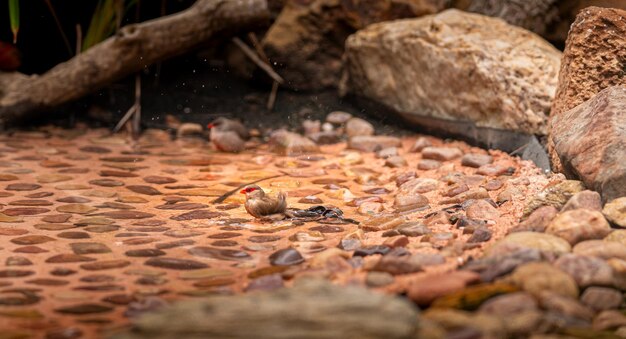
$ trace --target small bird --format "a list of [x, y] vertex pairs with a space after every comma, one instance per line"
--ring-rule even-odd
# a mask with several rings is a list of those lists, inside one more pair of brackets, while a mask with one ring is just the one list
[[263, 219], [284, 219], [287, 208], [286, 196], [283, 192], [279, 192], [275, 199], [267, 195], [259, 185], [248, 185], [239, 192], [246, 195], [245, 210], [251, 215], [256, 218]]
[[211, 130], [210, 135], [210, 139], [216, 147], [218, 149], [225, 152], [231, 152], [236, 153], [245, 149], [245, 141], [250, 139], [250, 134], [244, 125], [238, 121], [221, 117], [206, 125]]

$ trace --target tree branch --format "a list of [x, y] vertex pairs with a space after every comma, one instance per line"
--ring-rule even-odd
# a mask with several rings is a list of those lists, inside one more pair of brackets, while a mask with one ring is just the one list
[[141, 70], [151, 64], [189, 51], [207, 41], [217, 34], [234, 28], [238, 30], [261, 22], [269, 17], [266, 0], [199, 0], [188, 9], [175, 14], [144, 22], [123, 27], [117, 34], [71, 59], [56, 66], [42, 75], [27, 76], [19, 73], [0, 73], [0, 122], [5, 123], [27, 117], [31, 113], [62, 104], [77, 99], [125, 76]]

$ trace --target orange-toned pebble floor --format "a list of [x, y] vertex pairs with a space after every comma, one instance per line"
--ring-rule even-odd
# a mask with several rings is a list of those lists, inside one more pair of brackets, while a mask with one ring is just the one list
[[[341, 284], [365, 284], [365, 268], [372, 265], [384, 251], [400, 246], [411, 253], [441, 254], [442, 260], [415, 272], [396, 276], [392, 283], [375, 289], [389, 293], [404, 292], [418, 277], [454, 268], [473, 257], [478, 257], [487, 246], [503, 236], [520, 218], [525, 201], [549, 182], [534, 164], [492, 150], [489, 164], [463, 164], [460, 156], [447, 161], [445, 154], [424, 159], [422, 152], [409, 150], [419, 136], [403, 138], [398, 154], [407, 162], [386, 167], [386, 160], [373, 154], [346, 149], [346, 143], [321, 146], [321, 153], [290, 157], [272, 154], [263, 143], [238, 155], [214, 152], [207, 141], [199, 138], [172, 140], [165, 131], [148, 130], [136, 143], [122, 136], [110, 136], [106, 130], [64, 130], [51, 128], [44, 132], [17, 132], [0, 136], [0, 337], [92, 338], [124, 325], [151, 302], [198, 298], [291, 284], [297, 275], [317, 274]], [[336, 219], [257, 221], [244, 211], [244, 195], [236, 193], [218, 205], [211, 202], [219, 196], [249, 181], [278, 176], [258, 183], [269, 194], [285, 191], [291, 208], [308, 208], [315, 205], [336, 206], [360, 225]], [[474, 194], [494, 202], [471, 210], [474, 214], [486, 213], [486, 229], [481, 236], [464, 231], [447, 218], [451, 210], [464, 212], [460, 206]], [[460, 142], [447, 142], [431, 137], [424, 137], [436, 148], [458, 148], [463, 155], [488, 153]], [[413, 179], [412, 192], [427, 200], [408, 201], [398, 198], [400, 185]], [[344, 255], [346, 262], [325, 262], [326, 253]], [[410, 232], [394, 233], [394, 226], [411, 222]], [[270, 275], [281, 277], [277, 280], [259, 278]]]

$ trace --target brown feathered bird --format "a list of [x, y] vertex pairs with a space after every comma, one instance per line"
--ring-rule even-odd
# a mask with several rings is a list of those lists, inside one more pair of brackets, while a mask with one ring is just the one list
[[244, 125], [238, 121], [220, 117], [206, 126], [211, 130], [210, 135], [210, 139], [219, 151], [220, 150], [226, 152], [232, 152], [234, 153], [239, 152], [245, 149], [245, 141], [250, 139], [250, 134]]
[[239, 192], [246, 195], [245, 209], [248, 213], [256, 218], [263, 219], [269, 219], [284, 218], [287, 207], [286, 196], [283, 192], [279, 192], [275, 198], [269, 196], [257, 185], [248, 185]]

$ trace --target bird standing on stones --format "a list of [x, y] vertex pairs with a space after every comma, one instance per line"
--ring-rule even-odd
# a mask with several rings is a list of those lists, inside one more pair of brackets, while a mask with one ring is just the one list
[[210, 129], [210, 140], [216, 147], [220, 151], [236, 153], [245, 149], [245, 141], [250, 139], [250, 134], [244, 125], [238, 121], [220, 117], [206, 126]]
[[252, 216], [259, 219], [284, 219], [287, 208], [286, 196], [283, 192], [279, 192], [275, 198], [266, 195], [262, 188], [257, 185], [248, 185], [239, 192], [246, 195], [245, 209]]

